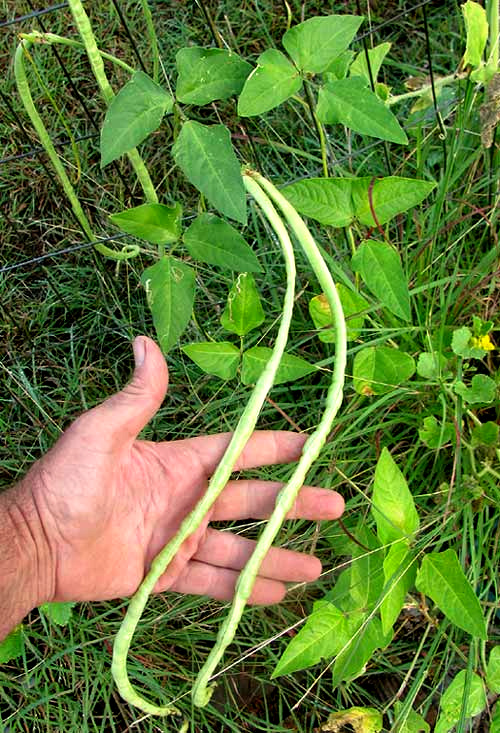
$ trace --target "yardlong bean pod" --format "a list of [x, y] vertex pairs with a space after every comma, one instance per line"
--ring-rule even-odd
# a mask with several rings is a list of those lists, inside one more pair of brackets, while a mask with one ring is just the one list
[[[153, 561], [150, 569], [139, 588], [131, 599], [126, 615], [115, 639], [113, 652], [112, 673], [120, 693], [126, 701], [147, 713], [159, 715], [178, 714], [178, 710], [171, 705], [159, 706], [148, 701], [133, 688], [128, 676], [126, 661], [132, 638], [149, 596], [159, 578], [164, 572], [186, 538], [194, 532], [227, 483], [237, 459], [252, 434], [262, 406], [268, 393], [272, 386], [287, 342], [293, 308], [295, 283], [295, 265], [293, 248], [287, 230], [269, 199], [264, 195], [260, 197], [259, 204], [277, 236], [283, 251], [286, 266], [287, 284], [283, 307], [282, 318], [271, 357], [258, 380], [238, 423], [228, 447], [209, 483], [206, 493], [183, 522], [177, 534], [160, 552]], [[244, 177], [247, 187], [251, 182]]]
[[[31, 41], [25, 38], [19, 44], [16, 50], [14, 65], [16, 83], [19, 95], [26, 111], [55, 170], [64, 191], [70, 202], [73, 211], [83, 231], [90, 241], [98, 239], [94, 234], [90, 224], [80, 204], [78, 197], [52, 142], [48, 131], [34, 104], [26, 74], [24, 63], [24, 49], [30, 47]], [[96, 244], [94, 248], [102, 254], [115, 260], [123, 260], [133, 258], [139, 253], [140, 249], [137, 245], [128, 245], [121, 251], [112, 250], [104, 244]]]
[[220, 628], [216, 643], [199, 674], [193, 688], [193, 700], [195, 705], [202, 707], [207, 704], [213, 691], [213, 687], [208, 687], [209, 680], [225, 650], [232, 640], [257, 576], [261, 564], [282, 525], [287, 513], [291, 509], [308, 471], [324, 444], [342, 400], [347, 348], [345, 321], [341, 304], [331, 275], [312, 236], [298, 213], [271, 183], [257, 173], [245, 171], [244, 180], [247, 189], [262, 207], [268, 194], [281, 209], [289, 225], [303, 249], [324, 291], [334, 317], [336, 338], [336, 354], [332, 380], [326, 396], [326, 405], [320, 423], [304, 444], [300, 460], [291, 478], [278, 494], [274, 510], [266, 525], [249, 560], [240, 574], [236, 587], [236, 591], [229, 613]]
[[[81, 0], [68, 0], [69, 6], [86, 50], [95, 78], [105, 102], [109, 105], [115, 95], [106, 75], [103, 60], [97, 45], [90, 21], [83, 6]], [[157, 203], [158, 199], [152, 180], [146, 167], [136, 148], [126, 153], [135, 171], [148, 202]]]

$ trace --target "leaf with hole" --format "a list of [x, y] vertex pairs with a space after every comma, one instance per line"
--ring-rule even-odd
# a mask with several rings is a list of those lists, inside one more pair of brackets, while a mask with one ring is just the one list
[[318, 99], [317, 112], [318, 118], [325, 124], [341, 124], [358, 133], [401, 144], [407, 144], [408, 139], [395, 116], [390, 110], [366, 85], [365, 80], [356, 77], [327, 82], [320, 90]]
[[355, 272], [358, 272], [368, 288], [392, 313], [406, 321], [411, 321], [410, 298], [407, 282], [398, 252], [388, 243], [369, 240], [361, 243], [352, 258], [352, 266]]
[[229, 380], [236, 376], [240, 359], [240, 352], [234, 345], [228, 342], [200, 342], [186, 345], [182, 347], [183, 352], [203, 371], [208, 374], [214, 375], [224, 380]]
[[251, 65], [232, 52], [223, 49], [205, 48], [194, 46], [179, 50], [176, 56], [176, 63], [178, 74], [176, 89], [176, 97], [181, 103], [198, 105], [202, 106], [216, 100], [223, 100], [240, 93], [246, 79], [252, 70]]
[[189, 121], [184, 123], [172, 150], [174, 159], [188, 179], [207, 199], [215, 208], [225, 215], [243, 224], [246, 224], [246, 196], [239, 163], [232, 146], [229, 131], [223, 124], [207, 126], [195, 121]]
[[430, 597], [448, 619], [458, 627], [475, 637], [486, 640], [487, 635], [485, 622], [481, 606], [461, 566], [455, 551], [451, 549], [438, 553], [428, 553], [424, 557], [416, 579], [416, 586], [419, 591]]
[[141, 281], [146, 290], [147, 300], [153, 316], [153, 321], [161, 349], [166, 354], [176, 343], [186, 327], [191, 317], [194, 302], [195, 284], [195, 273], [190, 267], [178, 259], [169, 256], [163, 258], [142, 273]]
[[221, 325], [227, 330], [240, 336], [244, 336], [251, 331], [263, 323], [265, 317], [258, 291], [256, 287], [254, 277], [249, 273], [243, 273], [238, 276], [229, 293], [226, 306], [221, 317]]
[[405, 602], [407, 592], [414, 585], [417, 567], [410, 549], [408, 541], [404, 540], [396, 542], [390, 546], [383, 563], [383, 568], [385, 584], [385, 588], [380, 606], [380, 611], [383, 633], [389, 633], [400, 614]]
[[372, 48], [368, 49], [368, 56], [370, 67], [369, 71], [366, 55], [364, 49], [358, 53], [351, 65], [349, 71], [350, 77], [362, 77], [370, 84], [377, 81], [378, 73], [383, 62], [392, 45], [390, 42], [384, 42]]
[[482, 59], [488, 38], [489, 26], [486, 11], [480, 4], [471, 0], [467, 0], [461, 7], [462, 12], [466, 29], [466, 50], [463, 59], [463, 66], [479, 67], [482, 63]]
[[278, 106], [300, 90], [302, 81], [297, 70], [284, 54], [275, 49], [269, 49], [260, 55], [257, 61], [257, 66], [246, 81], [239, 98], [237, 111], [240, 116], [245, 117], [260, 115]]
[[5, 664], [19, 657], [23, 654], [24, 646], [24, 636], [23, 625], [19, 623], [0, 643], [0, 664]]
[[403, 475], [387, 448], [384, 447], [378, 460], [375, 472], [371, 511], [376, 523], [378, 539], [385, 545], [403, 539], [411, 539], [418, 529], [420, 524], [419, 518], [411, 492]]
[[109, 216], [111, 222], [124, 231], [130, 234], [156, 244], [165, 244], [177, 241], [181, 233], [181, 227], [182, 207], [178, 202], [172, 206], [156, 203], [147, 203]]
[[289, 29], [284, 35], [282, 39], [283, 46], [301, 72], [314, 73], [320, 73], [326, 71], [329, 65], [342, 53], [348, 48], [363, 20], [363, 16], [345, 15], [333, 15], [311, 18]]
[[352, 206], [355, 216], [362, 224], [372, 227], [378, 224], [383, 225], [399, 214], [405, 212], [421, 203], [437, 185], [433, 182], [394, 176], [389, 176], [381, 178], [365, 177], [352, 179]]
[[227, 222], [212, 214], [204, 213], [199, 215], [184, 233], [183, 240], [192, 258], [198, 261], [241, 272], [258, 272], [262, 270], [255, 254], [238, 231]]
[[[244, 351], [241, 378], [242, 383], [246, 385], [254, 384], [257, 380], [265, 368], [272, 354], [272, 349], [267, 347], [256, 347]], [[276, 374], [274, 385], [297, 380], [312, 373], [317, 369], [315, 365], [308, 362], [301, 358], [291, 354], [285, 353], [282, 358]]]
[[415, 362], [412, 356], [396, 349], [384, 346], [365, 347], [356, 353], [353, 365], [353, 384], [355, 391], [366, 396], [378, 395], [388, 393], [412, 377], [415, 371]]
[[69, 622], [72, 616], [72, 610], [75, 605], [75, 602], [52, 602], [41, 605], [38, 609], [41, 613], [53, 623], [60, 626], [66, 626]]
[[173, 99], [167, 92], [142, 71], [137, 71], [113, 99], [107, 109], [100, 135], [101, 169], [137, 146], [158, 128], [164, 115], [171, 112], [173, 108]]
[[[336, 286], [346, 321], [347, 333], [347, 340], [350, 341], [356, 340], [360, 335], [363, 326], [365, 315], [357, 315], [368, 307], [367, 301], [355, 291], [338, 282]], [[327, 343], [335, 343], [335, 330], [333, 327], [333, 320], [330, 307], [324, 294], [320, 294], [312, 298], [309, 303], [309, 313], [318, 332], [318, 336], [321, 341]]]
[[[441, 698], [439, 715], [434, 729], [435, 733], [448, 733], [459, 722], [462, 712], [462, 707], [464, 703], [464, 695], [466, 688], [467, 674], [467, 670], [461, 670], [449, 685], [445, 691]], [[485, 709], [487, 702], [483, 681], [477, 674], [472, 673], [465, 703], [465, 719], [471, 718], [479, 714]]]
[[313, 610], [305, 624], [288, 644], [275, 669], [272, 674], [272, 679], [285, 674], [289, 674], [306, 668], [318, 663], [323, 659], [329, 660], [339, 652], [342, 647], [342, 642], [346, 627], [346, 616], [331, 603], [324, 600], [314, 602]]

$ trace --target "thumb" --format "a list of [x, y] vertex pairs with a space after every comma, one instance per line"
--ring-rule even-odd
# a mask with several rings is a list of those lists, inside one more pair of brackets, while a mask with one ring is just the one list
[[109, 436], [123, 439], [135, 439], [138, 434], [154, 415], [161, 405], [166, 393], [168, 384], [168, 369], [164, 358], [159, 348], [153, 340], [144, 336], [138, 336], [132, 344], [135, 361], [135, 368], [131, 382], [122, 390], [108, 399], [95, 409], [100, 417], [99, 429], [108, 432]]

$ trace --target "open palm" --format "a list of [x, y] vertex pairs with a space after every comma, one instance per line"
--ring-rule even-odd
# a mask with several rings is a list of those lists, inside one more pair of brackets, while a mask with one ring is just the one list
[[[155, 443], [136, 439], [137, 435], [161, 405], [167, 389], [168, 373], [162, 354], [153, 341], [140, 336], [134, 343], [137, 365], [132, 382], [123, 390], [76, 420], [51, 450], [33, 469], [31, 484], [36, 505], [50, 549], [52, 564], [50, 600], [101, 600], [130, 595], [137, 589], [156, 554], [176, 533], [181, 522], [199, 500], [230, 439], [230, 434], [220, 434], [176, 441]], [[239, 479], [228, 483], [198, 529], [185, 541], [156, 586], [156, 591], [169, 590], [207, 595], [223, 600], [231, 599], [239, 572], [252, 552], [255, 543], [236, 534], [211, 528], [209, 521], [267, 517], [272, 511], [276, 495], [281, 485], [275, 482]], [[316, 557], [273, 547], [264, 561], [250, 600], [255, 603], [271, 603], [280, 600], [286, 591], [285, 583], [312, 580], [320, 574], [321, 566]], [[246, 469], [270, 464], [290, 462], [298, 458], [305, 438], [295, 433], [275, 431], [255, 431], [240, 457], [236, 469]], [[303, 487], [291, 515], [312, 519], [332, 519], [341, 515], [344, 501], [333, 491]]]

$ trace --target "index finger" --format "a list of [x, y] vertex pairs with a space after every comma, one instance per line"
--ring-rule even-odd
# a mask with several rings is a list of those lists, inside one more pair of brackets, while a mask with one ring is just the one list
[[[297, 460], [301, 454], [302, 448], [308, 436], [290, 431], [254, 431], [237, 459], [233, 471], [255, 468], [268, 465], [287, 463]], [[179, 444], [184, 443], [186, 447], [195, 452], [208, 476], [212, 474], [219, 463], [234, 433], [220, 433], [215, 435], [201, 436], [176, 442]]]

